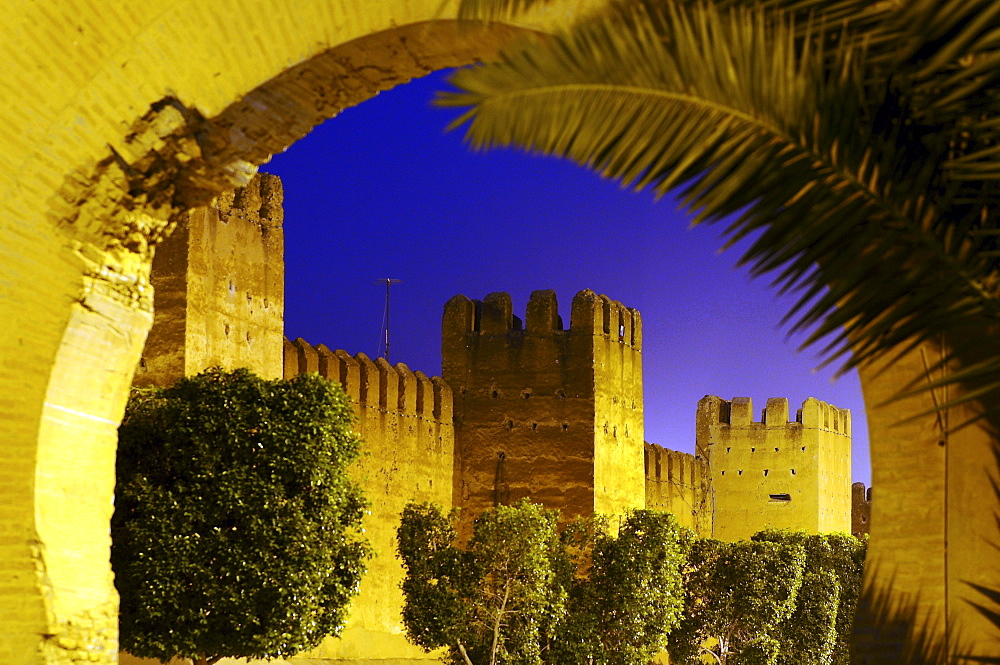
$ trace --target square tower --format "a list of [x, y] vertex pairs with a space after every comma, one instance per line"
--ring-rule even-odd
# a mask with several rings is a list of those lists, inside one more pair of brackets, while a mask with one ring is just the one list
[[714, 537], [729, 541], [745, 539], [764, 528], [804, 530], [813, 533], [851, 531], [851, 413], [812, 398], [806, 399], [793, 422], [789, 422], [789, 406], [786, 398], [769, 398], [761, 422], [753, 422], [753, 408], [751, 398], [738, 398], [728, 401], [708, 395], [699, 401], [696, 422], [697, 454], [707, 461], [711, 470], [715, 496]]
[[509, 294], [492, 293], [481, 302], [457, 295], [446, 304], [443, 319], [442, 376], [453, 390], [456, 446], [454, 500], [463, 510], [463, 525], [489, 507], [515, 502], [524, 497], [562, 511], [563, 519], [595, 513], [614, 514], [644, 505], [641, 322], [638, 312], [586, 289], [574, 296], [570, 329], [563, 329], [554, 291], [533, 291], [527, 308], [526, 327], [513, 313]]
[[263, 173], [255, 175], [246, 186], [219, 196], [211, 207], [193, 209], [184, 215], [173, 234], [157, 246], [152, 266], [151, 282], [154, 288], [154, 319], [134, 381], [136, 385], [169, 385], [178, 379], [216, 365], [228, 368], [246, 367], [265, 378], [282, 377], [284, 289], [283, 231], [283, 190], [279, 177]]

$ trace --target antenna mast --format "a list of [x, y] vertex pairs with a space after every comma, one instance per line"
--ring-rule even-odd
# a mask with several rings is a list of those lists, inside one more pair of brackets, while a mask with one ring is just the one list
[[388, 362], [389, 360], [390, 330], [390, 289], [391, 285], [401, 283], [401, 279], [386, 278], [376, 280], [375, 284], [385, 284], [386, 289], [385, 296], [384, 323], [384, 329], [385, 357]]

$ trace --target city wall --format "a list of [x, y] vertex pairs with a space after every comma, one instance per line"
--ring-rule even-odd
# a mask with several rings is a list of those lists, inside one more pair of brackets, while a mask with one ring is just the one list
[[313, 372], [342, 384], [354, 407], [357, 420], [356, 430], [364, 442], [362, 457], [350, 471], [371, 504], [364, 522], [365, 534], [376, 554], [362, 580], [360, 593], [352, 605], [348, 621], [341, 638], [327, 638], [319, 648], [303, 656], [360, 661], [391, 659], [393, 663], [433, 658], [405, 639], [401, 620], [403, 570], [396, 556], [396, 532], [403, 508], [410, 501], [429, 501], [448, 508], [452, 503], [452, 476], [454, 448], [451, 389], [439, 378], [412, 371], [404, 364], [391, 365], [383, 358], [373, 361], [361, 352], [353, 357], [341, 350], [332, 351], [322, 344], [314, 347], [300, 338], [284, 344], [284, 377]]
[[644, 447], [645, 493], [646, 508], [669, 512], [675, 515], [679, 524], [692, 530], [702, 537], [711, 537], [713, 522], [713, 496], [710, 470], [706, 461], [694, 455], [672, 450], [647, 442]]

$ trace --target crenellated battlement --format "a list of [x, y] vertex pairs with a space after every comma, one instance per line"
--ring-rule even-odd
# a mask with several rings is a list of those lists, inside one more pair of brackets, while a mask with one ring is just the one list
[[439, 377], [430, 378], [420, 371], [413, 372], [403, 363], [389, 364], [383, 357], [373, 361], [362, 352], [353, 356], [342, 350], [333, 351], [322, 344], [314, 347], [300, 337], [291, 342], [286, 338], [284, 342], [285, 376], [289, 377], [302, 373], [317, 373], [327, 379], [339, 381], [358, 410], [371, 409], [440, 422], [450, 426], [452, 422], [452, 393], [447, 384]]
[[811, 397], [804, 400], [801, 408], [796, 411], [795, 421], [789, 421], [789, 406], [787, 398], [769, 398], [759, 420], [755, 422], [752, 399], [748, 397], [736, 397], [727, 401], [715, 396], [706, 396], [698, 402], [697, 420], [699, 424], [729, 426], [735, 428], [764, 427], [770, 428], [781, 427], [800, 427], [824, 430], [849, 437], [851, 436], [851, 415], [849, 409], [842, 409]]
[[668, 449], [645, 441], [644, 449], [645, 491], [646, 507], [673, 513], [681, 525], [692, 529], [701, 536], [711, 536], [711, 489], [712, 485], [711, 472], [706, 460], [691, 454]]
[[531, 293], [524, 320], [514, 315], [510, 294], [502, 292], [491, 293], [482, 300], [471, 300], [463, 295], [455, 295], [445, 306], [443, 324], [443, 336], [461, 336], [472, 333], [488, 336], [513, 334], [550, 336], [554, 333], [571, 333], [606, 336], [638, 351], [642, 344], [642, 327], [639, 312], [603, 295], [598, 295], [586, 288], [574, 296], [571, 308], [570, 328], [566, 329], [559, 314], [555, 291], [539, 290]]
[[776, 528], [803, 529], [814, 532], [848, 530], [850, 515], [851, 425], [850, 412], [812, 398], [806, 399], [791, 421], [788, 400], [784, 398], [769, 398], [759, 420], [755, 420], [753, 402], [748, 396], [726, 400], [710, 395], [699, 400], [696, 419], [696, 453], [710, 465], [715, 493], [715, 537], [732, 540], [750, 537], [756, 525], [764, 523]]

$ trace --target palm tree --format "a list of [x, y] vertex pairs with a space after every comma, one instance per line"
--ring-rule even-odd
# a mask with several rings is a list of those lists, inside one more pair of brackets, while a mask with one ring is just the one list
[[[951, 380], [977, 381], [975, 399], [1000, 409], [1000, 343], [986, 351], [983, 338], [964, 343], [964, 332], [1000, 323], [998, 291], [1000, 139], [1000, 5], [992, 0], [917, 0], [910, 2], [855, 0], [645, 0], [615, 4], [597, 17], [579, 23], [572, 32], [535, 40], [507, 53], [500, 62], [457, 72], [451, 82], [461, 90], [442, 94], [439, 103], [467, 108], [453, 126], [469, 123], [467, 138], [476, 149], [510, 145], [574, 160], [637, 189], [652, 187], [659, 194], [679, 187], [697, 222], [736, 217], [729, 228], [733, 241], [761, 231], [743, 259], [756, 275], [775, 271], [782, 289], [801, 289], [800, 307], [790, 314], [796, 330], [819, 322], [809, 341], [833, 335], [825, 351], [852, 367], [893, 348], [897, 353], [943, 333], [955, 342], [955, 359], [974, 357]], [[462, 16], [503, 16], [543, 0], [464, 0]]]
[[[793, 330], [815, 326], [807, 344], [825, 338], [828, 361], [841, 360], [845, 369], [876, 361], [884, 366], [929, 342], [943, 351], [922, 376], [943, 377], [906, 387], [911, 392], [949, 385], [952, 398], [938, 410], [959, 404], [997, 443], [1000, 422], [1000, 114], [1000, 5], [995, 0], [614, 0], [605, 11], [580, 21], [570, 32], [530, 40], [505, 53], [500, 61], [460, 71], [451, 79], [457, 90], [441, 94], [440, 103], [465, 109], [453, 126], [467, 125], [467, 138], [476, 150], [508, 145], [571, 159], [637, 189], [651, 187], [659, 194], [678, 188], [697, 222], [729, 219], [732, 242], [752, 234], [755, 239], [742, 260], [755, 275], [770, 273], [781, 289], [800, 293], [798, 304], [788, 316]], [[462, 0], [460, 17], [499, 19], [548, 0]], [[968, 422], [952, 422], [942, 429], [953, 432]]]

